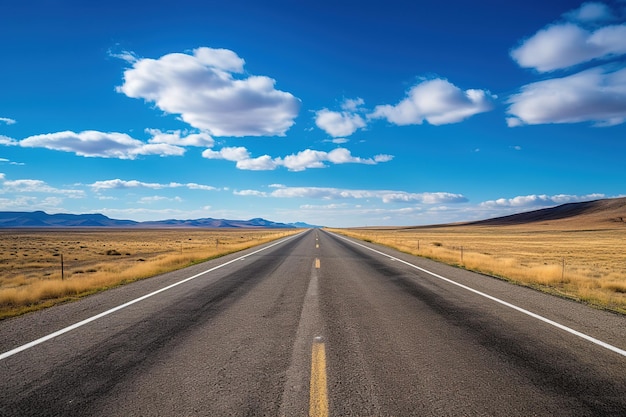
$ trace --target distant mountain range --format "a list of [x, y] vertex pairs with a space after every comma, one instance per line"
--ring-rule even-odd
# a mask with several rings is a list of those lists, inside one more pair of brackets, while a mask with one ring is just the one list
[[173, 219], [158, 221], [136, 222], [138, 221], [113, 219], [101, 214], [48, 214], [42, 211], [33, 212], [0, 212], [0, 228], [17, 228], [26, 227], [30, 228], [65, 227], [99, 227], [130, 228], [314, 228], [319, 227], [300, 222], [294, 223], [280, 223], [258, 218], [247, 220], [234, 220], [205, 218], [190, 220], [179, 220]]
[[[33, 212], [0, 212], [0, 228], [16, 228], [27, 227], [32, 228], [67, 227], [158, 228], [314, 228], [321, 227], [300, 222], [294, 223], [279, 223], [260, 218], [255, 218], [248, 220], [234, 220], [207, 218], [188, 220], [179, 220], [173, 219], [158, 221], [137, 222], [130, 220], [116, 220], [101, 214], [48, 214], [42, 211]], [[626, 198], [616, 198], [566, 204], [549, 208], [520, 213], [507, 216], [472, 222], [463, 223], [467, 225], [498, 226], [505, 225], [515, 225], [544, 222], [557, 222], [561, 224], [570, 223], [577, 226], [588, 225], [613, 225], [626, 222]], [[413, 226], [412, 228], [432, 227], [430, 226]]]

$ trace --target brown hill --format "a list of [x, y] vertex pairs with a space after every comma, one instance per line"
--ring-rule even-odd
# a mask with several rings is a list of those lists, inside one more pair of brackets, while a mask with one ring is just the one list
[[535, 224], [547, 224], [554, 225], [569, 226], [578, 228], [583, 227], [618, 227], [622, 225], [626, 226], [626, 198], [621, 198], [607, 199], [584, 202], [563, 204], [559, 206], [490, 219], [468, 223], [466, 225], [503, 226], [512, 225]]

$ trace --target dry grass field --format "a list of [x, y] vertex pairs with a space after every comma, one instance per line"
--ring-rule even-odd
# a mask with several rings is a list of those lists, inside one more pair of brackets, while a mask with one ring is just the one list
[[402, 251], [437, 260], [587, 303], [594, 306], [626, 314], [626, 199], [615, 199], [611, 207], [595, 205], [580, 212], [575, 212], [562, 216], [557, 216], [554, 211], [540, 213], [533, 219], [530, 215], [474, 224], [431, 227], [350, 229], [336, 229], [339, 233], [396, 248]]
[[234, 252], [295, 233], [295, 229], [131, 229], [124, 230], [115, 229], [0, 229], [0, 319], [20, 314], [70, 300], [119, 285], [188, 266], [192, 264]]

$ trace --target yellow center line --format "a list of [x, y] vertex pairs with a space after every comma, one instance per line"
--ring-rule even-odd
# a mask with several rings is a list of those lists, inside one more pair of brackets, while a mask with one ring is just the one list
[[316, 258], [315, 261], [315, 268], [318, 269], [321, 267], [320, 259], [318, 258]]
[[322, 337], [316, 337], [312, 347], [312, 358], [311, 371], [310, 390], [309, 413], [309, 417], [328, 417], [328, 412], [327, 381], [326, 374], [326, 368], [325, 345], [322, 341]]

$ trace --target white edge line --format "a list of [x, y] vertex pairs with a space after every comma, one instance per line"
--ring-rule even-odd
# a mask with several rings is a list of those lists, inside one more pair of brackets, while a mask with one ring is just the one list
[[403, 260], [351, 240], [339, 235], [334, 235], [355, 245], [359, 246], [399, 262], [437, 278], [457, 286], [510, 308], [546, 323], [593, 343], [612, 351], [622, 356], [626, 357], [626, 351], [578, 331], [554, 321], [500, 299], [477, 290], [437, 274]]
[[155, 291], [115, 307], [52, 333], [28, 343], [8, 351], [0, 354], [0, 360], [2, 360], [40, 344], [66, 333], [76, 329], [101, 318], [123, 309], [153, 296], [199, 277], [233, 263], [282, 243], [298, 235], [300, 233], [287, 237], [262, 248], [219, 265]]

